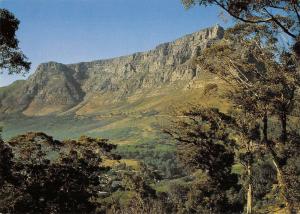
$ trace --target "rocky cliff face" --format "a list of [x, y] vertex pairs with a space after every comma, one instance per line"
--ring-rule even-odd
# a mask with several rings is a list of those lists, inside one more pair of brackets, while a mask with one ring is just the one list
[[81, 87], [73, 76], [74, 75], [74, 71], [65, 65], [53, 62], [48, 62], [50, 63], [41, 64], [33, 75], [26, 81], [21, 82], [11, 89], [6, 87], [0, 91], [0, 110], [4, 113], [8, 113], [20, 111], [24, 111], [25, 114], [34, 114], [35, 109], [40, 112], [44, 112], [46, 114], [66, 110], [80, 102], [84, 98], [84, 93], [81, 89]]
[[190, 66], [189, 61], [196, 55], [212, 43], [223, 37], [224, 31], [220, 26], [215, 26], [183, 37], [172, 42], [159, 45], [153, 50], [141, 53], [110, 59], [66, 65], [54, 62], [44, 63], [39, 66], [34, 74], [30, 76], [28, 80], [15, 83], [12, 85], [4, 88], [0, 88], [0, 113], [22, 112], [27, 115], [46, 115], [46, 114], [63, 112], [68, 110], [83, 103], [87, 103], [96, 96], [101, 96], [109, 93], [111, 100], [116, 100], [125, 99], [131, 95], [141, 90], [148, 89], [152, 89], [171, 84], [175, 84], [180, 81], [189, 81], [196, 78], [201, 78], [200, 71]]

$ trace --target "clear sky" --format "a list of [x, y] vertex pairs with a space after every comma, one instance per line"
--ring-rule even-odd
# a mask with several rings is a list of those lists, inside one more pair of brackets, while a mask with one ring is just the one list
[[[190, 10], [185, 10], [180, 0], [0, 0], [0, 7], [8, 9], [21, 21], [20, 27], [17, 35], [20, 42], [20, 47], [32, 63], [32, 67], [30, 72], [34, 72], [38, 64], [49, 61], [55, 61], [63, 63], [73, 63], [113, 57], [130, 54], [135, 52], [148, 50], [163, 42], [171, 41], [182, 36], [216, 24], [226, 25], [219, 16], [220, 10], [213, 7], [203, 8], [197, 7]], [[6, 85], [17, 79], [26, 78], [19, 75], [9, 76], [5, 74], [0, 76], [0, 86]]]

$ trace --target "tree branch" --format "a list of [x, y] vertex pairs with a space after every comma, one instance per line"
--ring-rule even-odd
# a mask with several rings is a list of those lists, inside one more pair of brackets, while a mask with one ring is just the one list
[[214, 2], [228, 13], [233, 17], [243, 22], [247, 23], [256, 24], [263, 23], [267, 23], [271, 21], [272, 19], [273, 18], [265, 19], [261, 19], [253, 20], [245, 19], [241, 17], [236, 15], [233, 13], [221, 3], [216, 0], [214, 0]]
[[265, 12], [271, 17], [267, 19], [259, 19], [255, 20], [245, 19], [231, 12], [225, 5], [221, 3], [217, 0], [213, 0], [213, 2], [223, 9], [233, 17], [243, 22], [248, 23], [255, 24], [264, 23], [268, 23], [272, 21], [276, 24], [288, 35], [294, 39], [298, 38], [297, 37], [297, 36], [290, 32], [287, 28], [283, 26], [283, 24], [279, 22], [279, 20], [270, 13], [264, 8]]
[[282, 23], [280, 23], [280, 21], [271, 14], [268, 10], [264, 8], [264, 10], [271, 18], [283, 31], [291, 37], [295, 39], [297, 38], [297, 36], [293, 34], [285, 27], [284, 27]]
[[[298, 4], [299, 3], [295, 3], [294, 5], [293, 3], [293, 7], [298, 19], [299, 24], [300, 22], [300, 15], [297, 8]], [[297, 4], [297, 5], [296, 6], [296, 4]]]

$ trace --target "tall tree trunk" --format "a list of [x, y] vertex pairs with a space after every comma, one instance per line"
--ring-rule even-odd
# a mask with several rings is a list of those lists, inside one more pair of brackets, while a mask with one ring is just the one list
[[253, 201], [252, 203], [253, 196], [252, 196], [253, 194], [251, 178], [252, 174], [251, 176], [252, 172], [251, 174], [251, 166], [248, 162], [247, 171], [247, 172], [249, 179], [249, 181], [247, 193], [247, 214], [252, 214], [252, 207]]
[[246, 210], [247, 208], [247, 214], [252, 214], [253, 199], [253, 195], [252, 178], [252, 173], [253, 155], [253, 145], [251, 139], [247, 145], [247, 151], [249, 155], [247, 162], [247, 172], [248, 180], [247, 195], [247, 205]]
[[281, 124], [282, 128], [281, 133], [281, 137], [282, 143], [284, 143], [285, 144], [287, 140], [287, 116], [286, 112], [282, 112], [280, 116]]
[[288, 198], [287, 193], [287, 188], [286, 183], [282, 170], [280, 166], [276, 160], [277, 159], [273, 158], [273, 163], [276, 169], [277, 175], [277, 179], [280, 190], [281, 191], [281, 195], [284, 200], [286, 208], [286, 213], [289, 214], [293, 214], [293, 207]]
[[263, 140], [266, 145], [267, 148], [272, 156], [272, 160], [274, 165], [276, 169], [277, 175], [278, 184], [281, 192], [281, 196], [282, 196], [285, 203], [286, 208], [286, 212], [287, 214], [291, 214], [293, 213], [291, 204], [289, 202], [287, 195], [287, 188], [283, 173], [276, 153], [273, 149], [268, 138], [268, 115], [267, 111], [265, 111], [263, 119]]
[[263, 117], [263, 139], [264, 143], [268, 144], [268, 115], [267, 110], [266, 110]]

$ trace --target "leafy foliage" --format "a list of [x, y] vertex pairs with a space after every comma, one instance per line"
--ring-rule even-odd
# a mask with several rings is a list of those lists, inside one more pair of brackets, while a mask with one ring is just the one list
[[23, 69], [28, 71], [31, 63], [27, 61], [26, 57], [18, 47], [18, 41], [16, 37], [16, 32], [18, 29], [19, 21], [12, 13], [5, 9], [0, 9], [0, 27], [1, 25], [0, 32], [0, 69], [8, 69], [9, 74], [20, 73]]
[[194, 108], [194, 109], [183, 113], [183, 119], [178, 121], [174, 121], [173, 125], [170, 129], [166, 130], [168, 134], [178, 141], [178, 155], [183, 164], [193, 170], [202, 170], [207, 177], [201, 180], [197, 187], [192, 189], [189, 196], [194, 198], [191, 205], [195, 211], [203, 210], [203, 213], [216, 213], [237, 212], [242, 208], [238, 201], [230, 201], [226, 192], [232, 190], [232, 195], [237, 194], [239, 188], [237, 175], [232, 173], [232, 168], [235, 158], [234, 148], [236, 144], [235, 140], [230, 135], [228, 131], [228, 127], [233, 121], [234, 119], [214, 109]]
[[[238, 24], [226, 32], [225, 37], [220, 43], [214, 44], [209, 48], [203, 52], [201, 56], [196, 60], [200, 66], [217, 75], [228, 83], [231, 87], [227, 97], [234, 103], [234, 110], [237, 114], [236, 128], [236, 133], [238, 133], [240, 140], [247, 152], [241, 155], [240, 159], [247, 167], [249, 179], [247, 183], [252, 184], [251, 177], [251, 168], [256, 154], [261, 157], [256, 158], [260, 158], [266, 153], [270, 156], [276, 170], [278, 185], [280, 192], [279, 196], [285, 201], [287, 209], [292, 210], [293, 204], [292, 199], [288, 193], [288, 181], [289, 173], [285, 174], [283, 169], [290, 157], [289, 153], [297, 148], [295, 143], [297, 140], [290, 135], [292, 130], [288, 128], [289, 119], [294, 113], [296, 99], [300, 81], [299, 73], [297, 70], [297, 62], [293, 54], [279, 49], [276, 44], [276, 38], [270, 29], [265, 25]], [[272, 124], [280, 128], [279, 135], [273, 131], [269, 125], [272, 119]]]
[[[115, 145], [107, 144], [107, 140], [83, 137], [76, 141], [66, 141], [62, 142], [54, 140], [50, 137], [42, 133], [29, 133], [26, 135], [22, 135], [13, 139], [6, 144], [6, 148], [13, 152], [3, 164], [7, 167], [5, 174], [10, 175], [12, 179], [5, 179], [0, 192], [0, 208], [1, 212], [33, 213], [94, 213], [98, 205], [95, 200], [103, 186], [101, 176], [109, 169], [101, 166], [102, 157], [118, 158], [109, 152], [117, 147]], [[9, 160], [10, 165], [6, 164]]]
[[182, 0], [182, 2], [186, 8], [196, 5], [215, 5], [221, 8], [227, 12], [232, 16], [237, 19], [244, 22], [254, 24], [267, 24], [271, 25], [273, 29], [279, 28], [280, 29], [293, 38], [295, 38], [298, 36], [300, 16], [299, 17], [300, 7], [299, 2], [296, 0], [287, 1], [281, 0], [270, 1], [250, 0], [239, 0], [235, 1], [229, 0]]
[[275, 33], [276, 31], [280, 33], [283, 32], [294, 40], [293, 50], [299, 58], [300, 56], [300, 24], [300, 4], [298, 0], [276, 0], [272, 1], [266, 0], [263, 1], [259, 0], [236, 0], [238, 1], [230, 0], [181, 0], [184, 6], [187, 8], [197, 5], [203, 6], [214, 5], [219, 7], [228, 13], [228, 14], [236, 19], [245, 23], [249, 23], [256, 26], [261, 25], [267, 26], [271, 30]]
[[146, 165], [148, 169], [150, 169], [161, 177], [161, 179], [170, 179], [182, 176], [186, 174], [178, 160], [176, 156], [175, 145], [161, 144], [153, 142], [148, 142], [150, 143], [145, 143], [136, 145], [126, 146], [119, 146], [117, 150], [118, 154], [122, 155], [122, 158], [129, 159], [134, 159], [138, 160]]

